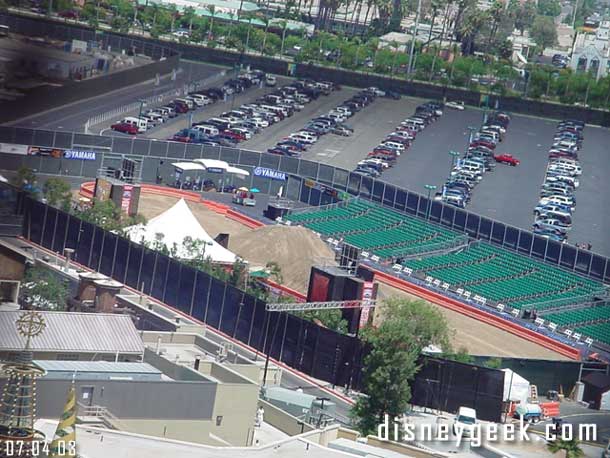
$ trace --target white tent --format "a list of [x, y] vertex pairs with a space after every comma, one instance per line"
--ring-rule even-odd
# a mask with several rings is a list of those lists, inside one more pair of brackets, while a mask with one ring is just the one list
[[249, 172], [243, 169], [231, 166], [226, 162], [221, 160], [211, 159], [195, 159], [194, 162], [202, 165], [207, 171], [214, 172], [223, 172], [242, 176], [244, 177], [249, 176]]
[[510, 369], [506, 368], [501, 370], [504, 372], [504, 391], [503, 400], [506, 401], [520, 402], [520, 404], [525, 405], [530, 395], [530, 385], [529, 381]]
[[140, 243], [144, 240], [150, 244], [160, 241], [170, 250], [176, 243], [178, 250], [176, 257], [186, 259], [191, 255], [183, 248], [183, 241], [187, 236], [194, 240], [202, 240], [206, 243], [204, 256], [210, 258], [213, 262], [231, 264], [236, 261], [236, 255], [213, 240], [199, 223], [184, 200], [180, 199], [174, 206], [152, 219], [145, 225], [141, 224], [129, 227], [126, 231], [129, 238], [136, 243]]

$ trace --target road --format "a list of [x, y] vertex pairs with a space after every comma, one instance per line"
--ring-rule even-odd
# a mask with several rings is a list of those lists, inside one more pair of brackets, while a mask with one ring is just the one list
[[138, 101], [139, 99], [163, 93], [172, 89], [179, 88], [190, 82], [207, 78], [225, 69], [224, 68], [205, 63], [186, 61], [181, 61], [180, 66], [181, 70], [177, 72], [175, 81], [171, 81], [171, 75], [166, 75], [160, 79], [160, 84], [156, 87], [153, 80], [133, 86], [126, 87], [108, 94], [64, 106], [24, 119], [11, 123], [23, 127], [80, 132], [84, 132], [84, 125], [89, 118]]

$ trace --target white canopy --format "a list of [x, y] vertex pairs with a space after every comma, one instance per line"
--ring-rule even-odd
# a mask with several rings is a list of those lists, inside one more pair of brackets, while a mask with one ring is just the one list
[[210, 258], [213, 262], [231, 264], [235, 262], [237, 256], [213, 240], [199, 223], [184, 200], [182, 199], [172, 207], [156, 217], [149, 220], [146, 225], [139, 224], [126, 229], [127, 235], [133, 241], [140, 244], [143, 240], [151, 244], [162, 241], [169, 250], [173, 247], [175, 242], [177, 249], [177, 257], [185, 259], [192, 257], [193, 253], [188, 253], [183, 246], [183, 241], [187, 236], [194, 240], [203, 240], [206, 244], [204, 256]]
[[527, 404], [527, 401], [530, 395], [530, 385], [529, 381], [510, 369], [506, 368], [501, 370], [504, 372], [504, 392], [503, 401], [518, 401], [523, 405]]
[[200, 164], [192, 162], [175, 162], [177, 163], [172, 163], [172, 167], [173, 166], [180, 169], [184, 171], [199, 170], [203, 171], [205, 168]]
[[249, 176], [249, 172], [243, 169], [238, 168], [231, 166], [225, 161], [213, 159], [195, 159], [194, 161], [202, 165], [206, 169], [212, 168], [213, 169], [220, 169], [227, 173], [235, 174], [245, 176]]

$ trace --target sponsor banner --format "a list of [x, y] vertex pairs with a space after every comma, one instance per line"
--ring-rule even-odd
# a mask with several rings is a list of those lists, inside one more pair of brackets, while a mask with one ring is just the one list
[[55, 158], [61, 158], [63, 155], [63, 150], [61, 149], [50, 147], [40, 147], [30, 146], [28, 152], [29, 155], [42, 156], [47, 156]]
[[107, 180], [100, 178], [98, 178], [96, 182], [95, 197], [97, 200], [104, 201], [109, 199], [111, 194], [112, 184]]
[[16, 154], [23, 155], [27, 155], [29, 151], [29, 147], [26, 145], [7, 143], [0, 143], [0, 153]]
[[96, 161], [96, 153], [93, 151], [68, 150], [67, 150], [64, 150], [64, 158], [68, 159], [85, 160], [91, 160]]
[[129, 210], [132, 197], [133, 187], [132, 185], [124, 185], [123, 189], [123, 193], [121, 203], [121, 208], [123, 212], [128, 213], [129, 213]]
[[223, 173], [224, 171], [224, 169], [215, 167], [208, 167], [204, 170], [207, 172], [212, 173]]
[[287, 181], [286, 173], [273, 169], [266, 168], [262, 167], [256, 167], [253, 172], [254, 176], [259, 176], [264, 178], [268, 178], [274, 180], [283, 181]]
[[359, 324], [359, 328], [363, 328], [368, 322], [370, 316], [370, 312], [371, 306], [373, 299], [374, 287], [374, 283], [368, 281], [363, 283], [362, 298], [362, 307], [361, 311]]

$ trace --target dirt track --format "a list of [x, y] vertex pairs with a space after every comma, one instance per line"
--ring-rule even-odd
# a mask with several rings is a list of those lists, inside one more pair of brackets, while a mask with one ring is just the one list
[[[455, 349], [465, 347], [469, 354], [475, 355], [515, 357], [560, 360], [566, 360], [567, 358], [557, 353], [488, 324], [479, 321], [462, 314], [435, 304], [427, 302], [434, 307], [438, 307], [446, 318], [449, 326], [454, 332], [451, 342]], [[384, 284], [379, 284], [378, 298], [383, 299], [384, 297], [395, 296], [421, 300], [416, 296]]]

